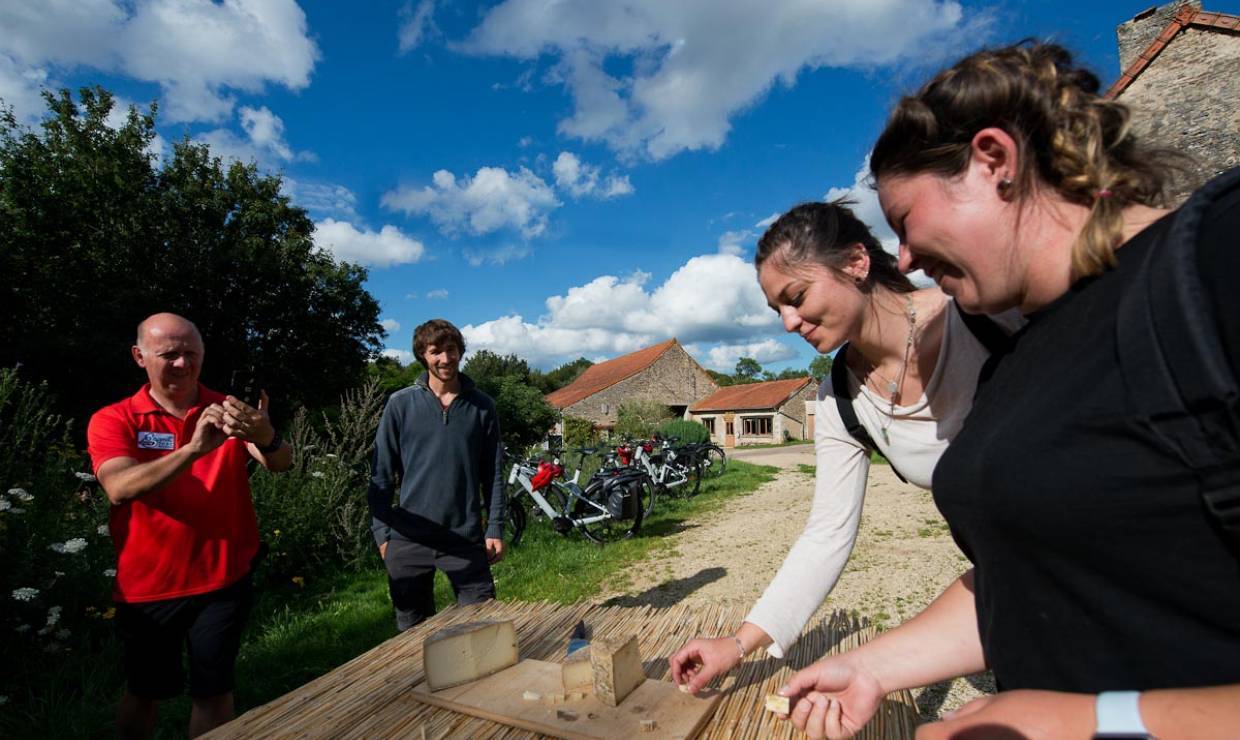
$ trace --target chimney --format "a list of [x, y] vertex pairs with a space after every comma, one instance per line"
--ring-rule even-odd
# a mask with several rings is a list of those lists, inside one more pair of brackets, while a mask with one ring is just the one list
[[1119, 52], [1120, 72], [1125, 71], [1132, 63], [1159, 35], [1181, 9], [1187, 7], [1197, 10], [1201, 9], [1201, 0], [1178, 0], [1162, 6], [1153, 6], [1139, 13], [1130, 20], [1119, 25], [1116, 30]]

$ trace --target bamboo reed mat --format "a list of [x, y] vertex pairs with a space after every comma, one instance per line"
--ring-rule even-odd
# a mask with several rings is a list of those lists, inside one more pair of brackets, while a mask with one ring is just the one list
[[[562, 662], [569, 633], [578, 620], [584, 619], [596, 636], [638, 634], [647, 677], [671, 681], [668, 657], [694, 636], [732, 634], [746, 616], [743, 608], [728, 606], [679, 606], [665, 609], [608, 607], [491, 601], [476, 606], [452, 606], [421, 625], [395, 637], [283, 697], [256, 708], [205, 736], [217, 740], [224, 738], [280, 737], [285, 738], [505, 738], [531, 738], [530, 732], [422, 704], [413, 698], [410, 688], [423, 679], [421, 641], [432, 632], [451, 624], [482, 619], [509, 619], [515, 621], [521, 657]], [[724, 696], [699, 738], [791, 738], [798, 735], [792, 726], [764, 710], [764, 696], [777, 690], [792, 672], [831, 652], [841, 652], [872, 638], [875, 630], [838, 611], [810, 626], [783, 661], [772, 659], [763, 652], [753, 655], [722, 681]], [[913, 738], [918, 714], [908, 691], [891, 694], [859, 737], [874, 740]]]

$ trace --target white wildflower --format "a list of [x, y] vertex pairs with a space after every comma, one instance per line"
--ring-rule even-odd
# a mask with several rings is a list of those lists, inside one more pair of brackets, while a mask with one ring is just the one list
[[24, 489], [19, 487], [15, 487], [7, 490], [7, 495], [27, 503], [33, 500], [34, 496]]
[[5, 695], [0, 695], [0, 706], [3, 706], [7, 704], [9, 700], [9, 697]]
[[53, 572], [56, 577], [63, 577], [65, 574], [65, 572], [57, 570]]
[[36, 634], [39, 636], [45, 636], [51, 633], [52, 629], [52, 625], [47, 625], [39, 630]]
[[320, 471], [315, 471], [311, 473], [312, 477], [320, 479], [325, 477], [324, 473]]
[[54, 543], [49, 547], [55, 552], [65, 554], [75, 554], [85, 549], [88, 543], [85, 539], [80, 537], [70, 539], [63, 543]]
[[89, 473], [80, 472], [76, 472], [75, 477], [85, 482], [94, 482], [97, 480], [95, 476]]
[[40, 594], [38, 589], [29, 587], [17, 588], [12, 593], [12, 598], [19, 601], [31, 601]]
[[112, 578], [116, 576], [117, 572], [116, 568], [108, 568], [103, 571], [103, 575], [108, 578]]
[[22, 634], [28, 632], [32, 629], [30, 624], [21, 624], [14, 628], [15, 632]]
[[71, 631], [67, 628], [63, 628], [55, 633], [55, 638], [60, 640], [64, 640], [68, 639], [71, 635]]
[[108, 536], [110, 533], [109, 527], [106, 523], [98, 526], [97, 530], [97, 534], [104, 536]]
[[326, 452], [325, 457], [329, 459], [337, 459], [338, 455], [335, 453], [327, 453]]
[[25, 512], [25, 508], [13, 507], [10, 509], [10, 513], [15, 514], [22, 514]]
[[59, 622], [63, 608], [60, 606], [53, 606], [48, 609], [47, 620], [47, 626], [49, 627], [53, 626]]
[[5, 499], [0, 499], [0, 512], [9, 511], [13, 509], [12, 503]]

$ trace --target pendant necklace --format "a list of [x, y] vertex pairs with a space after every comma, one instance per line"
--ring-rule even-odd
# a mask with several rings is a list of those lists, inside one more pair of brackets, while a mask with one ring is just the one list
[[908, 331], [902, 363], [896, 380], [892, 380], [878, 372], [876, 364], [871, 371], [885, 382], [887, 391], [890, 395], [890, 402], [888, 416], [886, 420], [880, 423], [880, 431], [886, 445], [890, 445], [888, 430], [894, 421], [894, 412], [899, 391], [906, 377], [908, 365], [915, 336], [916, 322], [916, 310], [910, 296], [906, 295], [906, 316], [908, 324]]

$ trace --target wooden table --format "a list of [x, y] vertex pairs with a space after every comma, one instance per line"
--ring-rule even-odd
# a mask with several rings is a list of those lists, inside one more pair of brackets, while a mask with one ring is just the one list
[[[409, 689], [423, 679], [421, 644], [425, 636], [445, 626], [480, 619], [512, 619], [516, 625], [521, 657], [562, 662], [569, 632], [583, 618], [596, 635], [639, 634], [648, 678], [671, 681], [667, 657], [694, 636], [732, 634], [746, 615], [739, 607], [628, 608], [491, 601], [480, 605], [448, 608], [428, 621], [389, 640], [291, 693], [250, 711], [206, 736], [213, 739], [265, 737], [326, 738], [530, 738], [530, 732], [419, 703]], [[874, 630], [839, 612], [811, 625], [783, 661], [770, 658], [764, 652], [751, 656], [722, 682], [725, 695], [700, 738], [794, 738], [794, 728], [763, 709], [764, 696], [777, 690], [793, 671], [828, 653], [847, 649], [873, 637]], [[912, 738], [918, 715], [907, 691], [890, 695], [859, 738]]]

